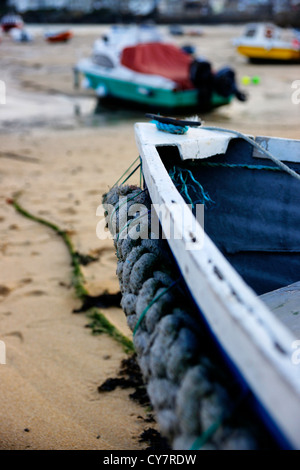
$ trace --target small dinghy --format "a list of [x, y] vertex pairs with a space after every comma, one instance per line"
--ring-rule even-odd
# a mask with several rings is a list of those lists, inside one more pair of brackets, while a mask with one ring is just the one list
[[73, 36], [73, 35], [72, 31], [66, 30], [68, 31], [50, 32], [45, 34], [45, 38], [47, 42], [53, 43], [57, 43], [66, 42], [70, 40]]
[[[135, 129], [143, 185], [139, 187], [121, 185], [113, 187], [104, 197], [107, 224], [113, 236], [118, 259], [118, 273], [122, 295], [122, 306], [134, 335], [134, 342], [141, 367], [162, 433], [167, 437], [174, 449], [300, 449], [300, 443], [300, 202], [300, 141], [269, 137], [253, 137], [229, 130], [204, 127], [197, 121], [185, 122], [153, 115], [153, 122], [136, 124]], [[159, 222], [159, 233], [151, 227], [156, 216]]]

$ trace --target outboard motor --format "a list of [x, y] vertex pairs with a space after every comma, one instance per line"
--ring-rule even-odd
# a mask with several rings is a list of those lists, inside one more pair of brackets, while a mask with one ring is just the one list
[[237, 88], [235, 76], [235, 72], [229, 67], [225, 67], [215, 73], [212, 71], [210, 63], [204, 60], [195, 59], [190, 66], [190, 79], [195, 87], [199, 90], [199, 103], [204, 111], [211, 109], [211, 99], [213, 91], [226, 98], [228, 98], [233, 95], [240, 101], [246, 101], [247, 96]]
[[237, 87], [235, 77], [235, 73], [230, 67], [225, 67], [220, 70], [214, 74], [213, 82], [213, 87], [216, 92], [220, 95], [226, 98], [234, 94], [239, 101], [246, 101], [247, 97], [245, 93], [241, 92]]
[[199, 92], [199, 103], [204, 110], [210, 109], [211, 105], [211, 99], [213, 88], [214, 75], [213, 74], [210, 63], [204, 60], [195, 59], [192, 63], [190, 67], [190, 79], [195, 87]]

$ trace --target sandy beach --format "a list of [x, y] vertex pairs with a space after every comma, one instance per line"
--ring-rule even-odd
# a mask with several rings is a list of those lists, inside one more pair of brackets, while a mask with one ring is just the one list
[[[149, 409], [128, 397], [133, 390], [117, 388], [110, 392], [99, 393], [98, 387], [109, 378], [118, 376], [122, 360], [128, 357], [122, 346], [106, 334], [93, 335], [85, 313], [74, 314], [81, 304], [74, 291], [70, 255], [62, 239], [50, 228], [22, 216], [10, 203], [17, 193], [19, 203], [33, 215], [49, 221], [68, 233], [76, 250], [81, 254], [93, 256], [97, 260], [82, 267], [86, 288], [91, 295], [118, 292], [119, 288], [116, 272], [116, 257], [111, 239], [99, 239], [95, 233], [99, 217], [97, 210], [103, 195], [138, 156], [134, 136], [133, 123], [146, 120], [143, 113], [129, 110], [102, 110], [95, 115], [96, 99], [90, 91], [74, 90], [72, 68], [80, 57], [88, 56], [95, 39], [105, 32], [107, 26], [73, 26], [74, 36], [70, 43], [51, 45], [46, 43], [42, 35], [46, 28], [31, 25], [36, 40], [27, 44], [15, 43], [6, 36], [0, 45], [0, 79], [6, 83], [6, 104], [0, 104], [0, 196], [0, 338], [6, 345], [6, 364], [0, 364], [1, 427], [0, 432], [0, 450], [17, 450], [142, 450], [150, 444], [140, 438], [147, 428], [157, 429], [155, 421], [149, 422]], [[244, 29], [240, 26], [205, 26], [201, 37], [184, 36], [170, 37], [170, 41], [183, 45], [193, 43], [199, 55], [207, 57], [216, 69], [229, 64], [235, 69], [240, 87], [250, 95], [246, 103], [236, 102], [201, 117], [207, 124], [235, 129], [249, 134], [299, 138], [300, 106], [292, 102], [292, 83], [300, 78], [298, 65], [253, 65], [236, 53], [231, 41]], [[114, 326], [131, 340], [131, 334], [123, 312], [118, 306], [100, 309]], [[259, 84], [241, 85], [243, 76], [260, 76]], [[167, 34], [168, 27], [160, 27]]]

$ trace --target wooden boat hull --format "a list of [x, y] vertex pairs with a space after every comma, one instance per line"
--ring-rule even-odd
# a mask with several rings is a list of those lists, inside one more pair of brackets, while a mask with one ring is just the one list
[[[163, 231], [170, 230], [170, 234], [181, 233], [181, 237], [167, 237], [170, 247], [190, 292], [215, 341], [239, 378], [253, 394], [257, 408], [265, 421], [284, 448], [300, 448], [300, 369], [292, 360], [293, 346], [298, 337], [279, 321], [268, 307], [258, 296], [254, 288], [264, 291], [279, 287], [279, 283], [299, 280], [300, 246], [297, 227], [299, 223], [299, 182], [286, 173], [261, 168], [275, 165], [253, 150], [252, 145], [239, 138], [232, 139], [232, 134], [190, 129], [187, 135], [176, 136], [157, 130], [154, 124], [136, 124], [137, 145], [141, 156], [144, 178], [153, 204], [157, 207], [164, 207], [164, 217], [158, 212]], [[187, 204], [169, 176], [170, 170], [173, 165], [187, 167], [192, 170], [214, 202], [205, 212], [204, 228], [196, 221], [192, 211], [185, 212], [184, 224], [182, 224], [182, 208]], [[300, 142], [263, 138], [260, 143], [279, 149], [289, 148], [295, 150], [295, 160], [288, 165], [299, 171], [300, 167]], [[249, 272], [258, 274], [258, 283], [251, 288], [251, 279], [241, 271], [246, 259], [234, 266], [233, 254], [242, 257], [244, 251], [256, 255]], [[291, 270], [281, 271], [282, 279], [266, 277], [260, 272], [268, 266], [269, 273], [279, 271], [287, 261], [291, 263]], [[270, 257], [272, 251], [274, 257], [273, 264], [261, 259], [266, 255]], [[276, 230], [280, 216], [284, 232]], [[201, 166], [203, 162], [217, 164], [211, 167]], [[251, 190], [254, 198], [249, 209], [249, 199]], [[257, 217], [261, 222], [252, 225]], [[266, 281], [264, 287], [259, 284]]]

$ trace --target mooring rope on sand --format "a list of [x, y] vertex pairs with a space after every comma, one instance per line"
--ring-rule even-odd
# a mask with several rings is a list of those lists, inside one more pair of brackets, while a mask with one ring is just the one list
[[[161, 433], [166, 437], [174, 450], [219, 449], [261, 449], [270, 444], [269, 437], [261, 423], [254, 423], [246, 405], [248, 390], [242, 390], [228, 372], [226, 367], [217, 367], [214, 361], [215, 353], [207, 337], [207, 331], [201, 321], [199, 312], [189, 298], [186, 288], [166, 240], [159, 238], [151, 239], [151, 202], [147, 192], [136, 186], [115, 186], [103, 198], [107, 224], [113, 236], [117, 257], [117, 274], [122, 295], [121, 305], [127, 318], [128, 325], [133, 332], [133, 340], [138, 362], [146, 384], [149, 397], [154, 409]], [[147, 207], [146, 216], [129, 215], [132, 204], [141, 204]], [[138, 218], [140, 232], [144, 237], [136, 237], [137, 225], [131, 226], [130, 222]], [[128, 231], [127, 236], [118, 236], [126, 224]], [[127, 204], [119, 203], [126, 199]]]

